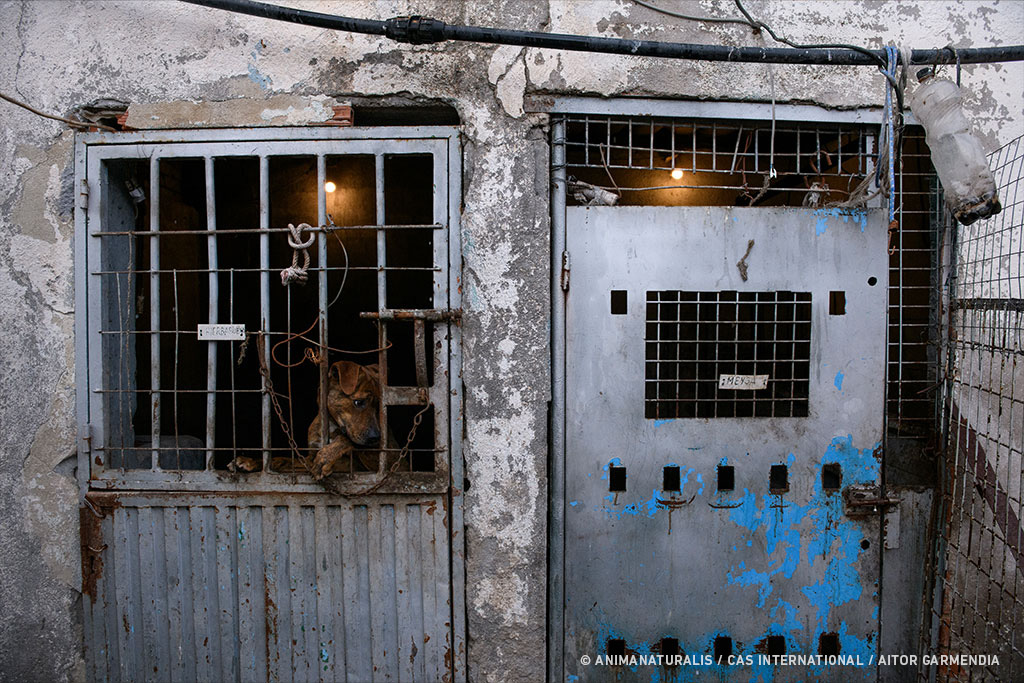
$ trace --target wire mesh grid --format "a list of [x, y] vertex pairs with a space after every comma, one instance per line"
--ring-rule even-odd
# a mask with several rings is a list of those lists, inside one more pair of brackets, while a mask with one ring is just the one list
[[1024, 257], [1024, 138], [1018, 138], [990, 156], [1004, 210], [1000, 215], [968, 226], [951, 226], [944, 259], [948, 264], [945, 409], [946, 444], [937, 530], [939, 538], [934, 573], [933, 628], [927, 648], [938, 655], [976, 654], [996, 655], [999, 662], [972, 666], [940, 660], [935, 672], [939, 681], [1024, 680], [1024, 639], [1019, 632], [1024, 626], [1024, 536], [1021, 526], [1024, 455]]
[[[661, 205], [765, 205], [818, 206], [847, 199], [851, 190], [874, 170], [879, 126], [812, 122], [566, 115], [566, 168], [573, 178], [619, 194], [618, 204]], [[921, 128], [912, 125], [905, 130], [897, 179], [896, 225], [890, 229], [886, 398], [889, 437], [911, 440], [922, 447], [934, 438], [938, 387], [935, 300], [936, 234], [943, 220], [939, 190]]]
[[811, 293], [805, 292], [771, 291], [761, 292], [709, 291], [647, 291], [645, 410], [646, 418], [712, 417], [806, 417], [808, 413], [811, 331]]

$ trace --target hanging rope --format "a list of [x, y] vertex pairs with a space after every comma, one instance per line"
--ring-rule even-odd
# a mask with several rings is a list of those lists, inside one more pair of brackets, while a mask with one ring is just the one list
[[[308, 223], [302, 223], [297, 226], [289, 224], [288, 244], [293, 250], [291, 266], [281, 271], [280, 275], [283, 286], [287, 286], [294, 282], [304, 285], [308, 278], [308, 271], [310, 260], [308, 249], [315, 242], [316, 234], [310, 234], [307, 240], [303, 241], [303, 230], [313, 230]], [[300, 250], [303, 257], [303, 266], [298, 266]]]

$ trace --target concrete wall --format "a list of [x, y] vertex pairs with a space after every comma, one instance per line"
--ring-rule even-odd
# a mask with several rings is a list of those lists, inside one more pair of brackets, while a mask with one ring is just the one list
[[[464, 125], [464, 217], [465, 331], [467, 507], [469, 668], [472, 680], [541, 680], [544, 670], [545, 633], [547, 401], [549, 397], [549, 281], [548, 154], [546, 116], [524, 112], [524, 99], [532, 93], [767, 101], [773, 80], [778, 101], [813, 102], [838, 108], [881, 104], [884, 81], [870, 68], [707, 64], [467, 44], [405, 46], [382, 39], [284, 24], [171, 2], [0, 2], [0, 90], [60, 115], [101, 96], [131, 101], [128, 124], [136, 128], [293, 125], [325, 120], [331, 104], [357, 96], [397, 95], [442, 101], [456, 107]], [[0, 102], [0, 349], [0, 594], [0, 678], [19, 680], [81, 679], [77, 494], [74, 466], [72, 211], [73, 201], [72, 134], [64, 126]], [[889, 43], [918, 47], [999, 45], [1020, 42], [1024, 2], [748, 1], [750, 11], [796, 41], [841, 41], [876, 47]], [[369, 19], [416, 13], [464, 24], [605, 36], [738, 45], [768, 44], [743, 26], [694, 24], [655, 13], [626, 0], [351, 2], [291, 3]], [[970, 112], [991, 149], [1023, 132], [1021, 64], [965, 67]], [[729, 1], [667, 3], [690, 14], [736, 15]]]

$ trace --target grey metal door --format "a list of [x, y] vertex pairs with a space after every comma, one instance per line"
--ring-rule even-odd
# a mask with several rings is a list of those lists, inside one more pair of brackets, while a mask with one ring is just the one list
[[[569, 207], [566, 212], [571, 278], [566, 307], [565, 627], [564, 671], [568, 680], [686, 680], [711, 674], [718, 680], [871, 680], [878, 629], [879, 521], [870, 503], [880, 482], [885, 350], [886, 234], [880, 213], [778, 208]], [[806, 666], [773, 655], [837, 655]], [[686, 657], [679, 660], [649, 658], [660, 654]]]
[[[461, 480], [459, 364], [459, 144], [455, 127], [375, 129], [312, 128], [81, 136], [76, 150], [80, 201], [76, 218], [76, 319], [84, 629], [87, 669], [90, 680], [247, 681], [464, 681], [462, 553], [450, 543], [462, 530]], [[325, 431], [329, 363], [356, 360], [363, 377], [379, 377], [379, 440], [368, 444], [331, 478], [315, 480], [305, 454], [316, 449], [306, 430], [316, 416]], [[281, 268], [300, 265], [305, 248], [310, 286], [288, 285]], [[375, 405], [376, 392], [362, 389], [349, 402]], [[293, 246], [289, 222], [305, 224], [306, 231]]]

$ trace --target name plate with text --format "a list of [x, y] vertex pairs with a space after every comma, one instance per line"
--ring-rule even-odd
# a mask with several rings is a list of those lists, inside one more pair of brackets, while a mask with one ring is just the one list
[[760, 390], [767, 388], [768, 375], [750, 375], [728, 374], [720, 374], [718, 388], [729, 390]]
[[246, 334], [244, 324], [200, 324], [198, 327], [198, 340], [213, 341], [226, 340], [233, 341], [244, 341]]

